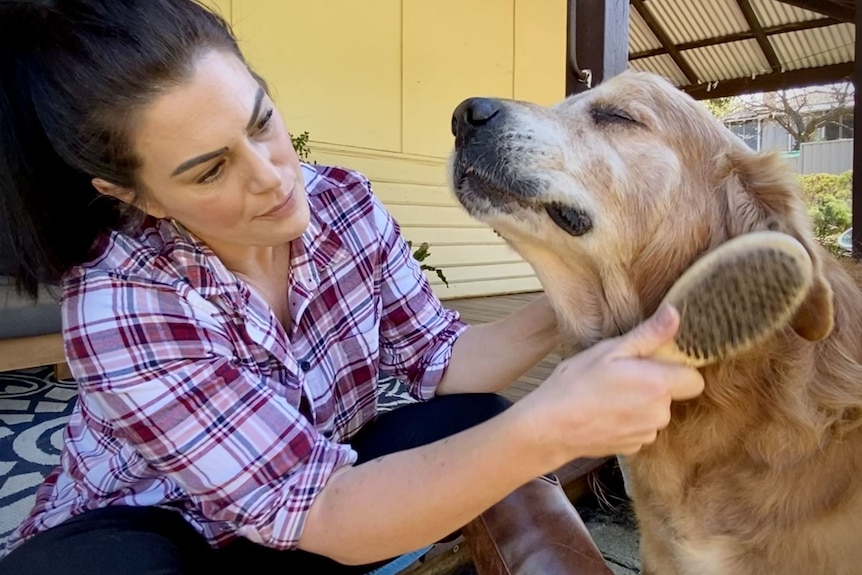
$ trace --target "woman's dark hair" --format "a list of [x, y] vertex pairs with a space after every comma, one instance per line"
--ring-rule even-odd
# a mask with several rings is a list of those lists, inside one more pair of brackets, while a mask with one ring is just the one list
[[228, 24], [219, 16], [191, 0], [0, 0], [0, 212], [4, 221], [0, 227], [0, 253], [10, 263], [0, 273], [12, 276], [21, 290], [34, 295], [40, 282], [54, 283], [73, 266], [89, 260], [97, 235], [122, 225], [124, 210], [121, 203], [100, 196], [90, 182], [95, 176], [122, 187], [139, 190], [136, 173], [140, 163], [130, 143], [135, 113], [166, 89], [177, 85], [189, 77], [200, 54], [216, 49], [242, 56]]

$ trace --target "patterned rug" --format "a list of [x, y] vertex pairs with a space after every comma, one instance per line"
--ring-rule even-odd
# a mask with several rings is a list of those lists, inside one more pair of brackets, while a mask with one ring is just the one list
[[53, 378], [53, 368], [47, 367], [21, 371], [0, 373], [0, 557], [4, 554], [6, 540], [34, 504], [36, 490], [46, 476], [58, 462], [62, 440], [63, 427], [71, 414], [76, 394], [74, 381], [58, 381]]
[[[71, 413], [76, 395], [75, 384], [70, 380], [55, 381], [52, 368], [46, 367], [12, 372], [0, 372], [0, 558], [5, 554], [6, 541], [34, 504], [36, 489], [58, 462], [62, 442], [63, 428]], [[399, 382], [392, 377], [380, 381], [381, 389], [380, 410], [390, 410], [413, 401]]]

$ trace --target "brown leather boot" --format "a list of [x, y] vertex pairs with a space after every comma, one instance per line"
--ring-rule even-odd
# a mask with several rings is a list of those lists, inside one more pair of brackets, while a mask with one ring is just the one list
[[465, 526], [462, 531], [471, 550], [478, 575], [613, 575], [577, 512], [566, 496], [555, 475], [535, 479], [518, 489]]

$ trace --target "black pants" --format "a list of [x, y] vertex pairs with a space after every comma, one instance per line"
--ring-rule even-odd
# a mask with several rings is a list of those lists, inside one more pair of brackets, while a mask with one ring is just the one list
[[[341, 575], [366, 573], [376, 566], [345, 566], [321, 556], [301, 551], [277, 551], [242, 539], [216, 551], [175, 512], [156, 508], [118, 506], [85, 513], [33, 537], [0, 562], [0, 575], [136, 575], [239, 574], [251, 570], [256, 573], [283, 573], [289, 575]], [[483, 422], [506, 409], [510, 404], [504, 397], [490, 394], [466, 394], [438, 397], [428, 402], [405, 406], [385, 414], [365, 426], [351, 442], [361, 462], [394, 452], [433, 442]]]

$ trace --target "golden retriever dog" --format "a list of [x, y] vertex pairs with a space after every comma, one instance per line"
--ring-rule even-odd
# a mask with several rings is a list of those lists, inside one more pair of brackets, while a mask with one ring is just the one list
[[815, 241], [797, 179], [778, 156], [753, 152], [709, 114], [705, 107], [657, 76], [628, 71], [549, 108], [517, 101], [476, 98], [462, 102], [453, 115], [455, 147], [451, 163], [452, 187], [469, 214], [495, 229], [533, 268], [556, 309], [569, 342], [575, 350], [627, 331], [655, 310], [672, 283], [699, 257], [732, 237], [769, 228], [791, 234], [807, 248], [814, 264], [815, 282], [788, 327], [752, 350], [702, 370], [707, 385], [699, 399], [673, 404], [671, 424], [636, 455], [626, 459], [632, 500], [640, 530], [643, 571], [651, 575], [857, 575], [862, 574], [862, 275], [854, 266], [841, 263]]

